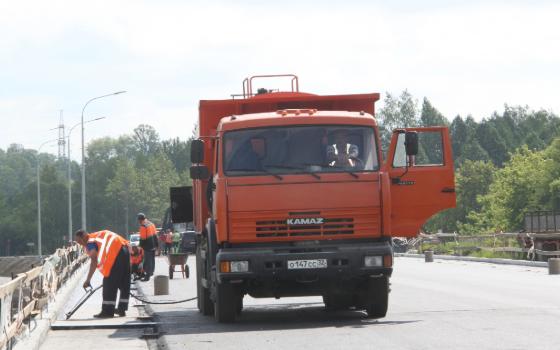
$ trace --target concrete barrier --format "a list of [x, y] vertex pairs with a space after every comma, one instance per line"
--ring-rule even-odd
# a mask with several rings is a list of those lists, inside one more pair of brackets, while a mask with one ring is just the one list
[[[477, 262], [494, 264], [511, 265], [521, 266], [538, 267], [546, 267], [548, 266], [547, 262], [543, 262], [522, 260], [505, 259], [495, 258], [484, 258], [464, 256], [440, 255], [434, 255], [434, 259], [443, 260], [460, 261]], [[426, 258], [423, 254], [396, 253], [394, 253], [395, 257], [420, 258]]]
[[154, 277], [154, 295], [168, 295], [169, 293], [169, 277], [164, 275], [158, 275]]
[[425, 262], [427, 263], [432, 262], [434, 261], [433, 252], [434, 251], [426, 251], [424, 252]]
[[549, 274], [553, 275], [557, 275], [560, 274], [560, 258], [550, 258], [548, 261]]

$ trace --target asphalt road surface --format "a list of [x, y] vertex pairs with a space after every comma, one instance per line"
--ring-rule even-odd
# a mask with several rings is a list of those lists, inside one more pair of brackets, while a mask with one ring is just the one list
[[[560, 276], [549, 276], [545, 268], [496, 265], [481, 263], [446, 261], [427, 263], [415, 258], [396, 258], [387, 318], [377, 320], [367, 320], [363, 313], [354, 311], [326, 312], [320, 297], [273, 299], [255, 299], [245, 296], [243, 313], [235, 324], [224, 325], [216, 323], [212, 317], [201, 316], [196, 307], [196, 301], [173, 305], [156, 305], [153, 309], [162, 325], [161, 329], [164, 333], [159, 342], [159, 347], [167, 349], [337, 349], [520, 349], [560, 349]], [[180, 299], [196, 295], [195, 279], [180, 279], [177, 272], [170, 284], [171, 295], [155, 299]], [[166, 258], [157, 258], [157, 273], [167, 274]], [[149, 282], [141, 284], [147, 296], [152, 298], [153, 285]], [[194, 260], [190, 260], [191, 275], [195, 277]]]

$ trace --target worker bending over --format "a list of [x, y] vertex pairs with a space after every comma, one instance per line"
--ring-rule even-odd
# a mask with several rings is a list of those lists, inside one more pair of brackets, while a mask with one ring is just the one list
[[144, 259], [143, 266], [145, 273], [145, 277], [140, 281], [148, 281], [154, 272], [155, 266], [155, 251], [157, 247], [157, 234], [155, 225], [146, 218], [145, 214], [139, 213], [137, 217], [140, 227], [139, 231], [140, 235], [140, 247], [142, 247], [144, 251]]
[[[84, 288], [91, 287], [91, 280], [96, 268], [103, 274], [103, 296], [102, 309], [99, 314], [94, 315], [95, 318], [110, 318], [114, 316], [115, 312], [120, 316], [125, 316], [128, 308], [130, 289], [130, 281], [131, 275], [130, 269], [129, 242], [117, 234], [107, 230], [100, 231], [88, 234], [83, 230], [78, 230], [75, 234], [75, 241], [84, 247], [91, 261], [89, 271], [86, 280], [83, 285]], [[116, 310], [117, 291], [121, 291], [118, 306]]]

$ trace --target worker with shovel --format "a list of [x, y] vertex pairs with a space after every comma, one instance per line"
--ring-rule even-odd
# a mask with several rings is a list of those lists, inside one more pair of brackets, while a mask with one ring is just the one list
[[[91, 286], [90, 282], [96, 268], [103, 274], [103, 296], [102, 309], [99, 314], [94, 315], [95, 318], [109, 318], [113, 317], [115, 313], [122, 317], [126, 315], [129, 300], [131, 271], [130, 264], [129, 242], [117, 234], [107, 230], [100, 231], [88, 234], [83, 230], [78, 230], [75, 234], [75, 241], [85, 248], [90, 259], [90, 266], [88, 274], [83, 286], [86, 289]], [[117, 308], [117, 291], [120, 291], [120, 297]]]

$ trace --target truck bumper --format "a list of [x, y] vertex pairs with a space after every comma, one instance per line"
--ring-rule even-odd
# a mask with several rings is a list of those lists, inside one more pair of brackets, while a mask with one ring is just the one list
[[[392, 257], [393, 253], [391, 244], [386, 241], [361, 241], [345, 242], [329, 241], [328, 243], [320, 242], [307, 242], [303, 245], [275, 247], [267, 246], [221, 248], [217, 255], [217, 267], [216, 276], [219, 283], [234, 283], [243, 285], [247, 293], [257, 297], [268, 297], [316, 295], [324, 295], [326, 291], [343, 287], [357, 288], [370, 278], [390, 277], [392, 273]], [[221, 272], [222, 262], [226, 263], [233, 261], [248, 261], [249, 270], [245, 272]], [[326, 260], [326, 265], [319, 268], [289, 268], [289, 262], [299, 260]], [[380, 256], [383, 266], [365, 266], [365, 256]]]

